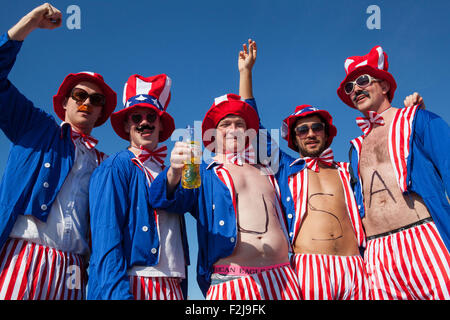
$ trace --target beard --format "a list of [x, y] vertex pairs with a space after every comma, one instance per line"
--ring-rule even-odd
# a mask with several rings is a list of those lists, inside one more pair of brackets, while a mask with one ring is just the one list
[[298, 148], [299, 152], [302, 157], [310, 157], [312, 158], [319, 157], [326, 148], [326, 143], [324, 140], [323, 142], [316, 151], [310, 151], [305, 148], [301, 147], [303, 146], [298, 146]]

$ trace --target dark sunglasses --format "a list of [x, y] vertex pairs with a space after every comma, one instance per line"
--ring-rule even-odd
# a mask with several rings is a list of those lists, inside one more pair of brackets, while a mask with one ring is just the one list
[[79, 103], [83, 103], [85, 101], [89, 98], [90, 103], [95, 106], [104, 106], [106, 102], [106, 99], [104, 95], [98, 93], [90, 94], [89, 94], [84, 90], [80, 88], [74, 88], [71, 93], [71, 98], [75, 100], [75, 101]]
[[[142, 121], [143, 117], [141, 114], [137, 113], [133, 114], [132, 113], [129, 117], [130, 119], [134, 124], [138, 124]], [[146, 114], [146, 119], [149, 123], [153, 123], [157, 118], [157, 114], [152, 112]]]
[[364, 88], [368, 86], [373, 82], [381, 81], [381, 80], [374, 78], [367, 74], [365, 74], [360, 76], [354, 81], [350, 81], [345, 84], [344, 89], [347, 95], [350, 95], [354, 90], [355, 85], [356, 83], [359, 87]]
[[325, 124], [321, 123], [314, 123], [310, 126], [306, 125], [307, 124], [297, 127], [294, 129], [296, 134], [299, 138], [303, 138], [307, 136], [309, 132], [310, 128], [312, 130], [314, 134], [319, 134], [323, 132], [324, 132], [325, 126]]

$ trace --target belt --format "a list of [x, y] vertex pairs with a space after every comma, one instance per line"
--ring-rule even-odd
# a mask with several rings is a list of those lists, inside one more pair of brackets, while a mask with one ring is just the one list
[[400, 232], [404, 230], [430, 222], [431, 222], [434, 220], [430, 217], [423, 219], [411, 224], [409, 224], [399, 228], [383, 233], [366, 237], [367, 242], [368, 241], [387, 236]]

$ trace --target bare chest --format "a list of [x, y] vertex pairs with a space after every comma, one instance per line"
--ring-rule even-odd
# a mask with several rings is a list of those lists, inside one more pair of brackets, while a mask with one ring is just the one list
[[388, 144], [388, 127], [387, 125], [380, 127], [374, 128], [370, 134], [364, 139], [361, 150], [360, 159], [360, 167], [362, 169], [375, 166], [389, 162], [390, 160]]

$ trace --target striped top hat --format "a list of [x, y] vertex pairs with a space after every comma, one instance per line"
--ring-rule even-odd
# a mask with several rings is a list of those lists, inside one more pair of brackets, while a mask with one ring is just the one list
[[359, 75], [368, 74], [378, 79], [386, 80], [391, 85], [388, 94], [389, 101], [392, 102], [397, 85], [392, 75], [388, 71], [388, 56], [383, 50], [381, 46], [374, 46], [367, 55], [361, 56], [354, 56], [347, 58], [344, 65], [346, 73], [346, 77], [341, 83], [337, 91], [337, 93], [341, 100], [349, 106], [355, 109], [355, 107], [351, 100], [349, 95], [346, 94], [344, 87], [347, 82], [355, 80]]
[[129, 140], [129, 135], [124, 128], [124, 124], [128, 113], [137, 107], [144, 107], [152, 109], [158, 114], [163, 125], [163, 131], [160, 132], [159, 141], [161, 142], [167, 140], [171, 135], [175, 128], [174, 120], [166, 111], [171, 98], [171, 91], [170, 91], [172, 80], [165, 74], [161, 74], [150, 77], [146, 77], [136, 74], [129, 77], [124, 87], [123, 98], [124, 107], [111, 115], [111, 123], [114, 130], [122, 139]]

